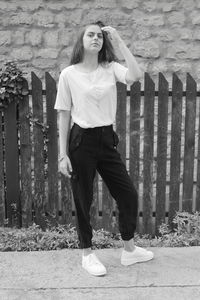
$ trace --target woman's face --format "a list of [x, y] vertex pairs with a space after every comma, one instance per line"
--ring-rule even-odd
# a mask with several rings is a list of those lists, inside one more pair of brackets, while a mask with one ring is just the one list
[[89, 25], [86, 29], [84, 34], [83, 37], [83, 42], [84, 50], [88, 52], [94, 53], [98, 53], [101, 49], [103, 44], [103, 34], [99, 26], [97, 25]]

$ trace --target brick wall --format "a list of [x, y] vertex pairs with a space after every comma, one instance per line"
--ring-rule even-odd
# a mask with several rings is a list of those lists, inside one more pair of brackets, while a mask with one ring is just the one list
[[163, 72], [170, 82], [172, 72], [177, 72], [181, 79], [185, 80], [185, 73], [189, 72], [200, 84], [200, 0], [171, 0], [167, 1], [159, 0], [64, 0], [52, 1], [54, 0], [26, 0], [12, 1], [6, 0], [0, 2], [0, 64], [9, 59], [16, 59], [20, 67], [28, 73], [27, 78], [32, 70], [42, 79], [44, 78], [44, 72], [49, 71], [54, 78], [58, 78], [59, 73], [64, 67], [68, 65], [70, 55], [77, 30], [87, 23], [96, 20], [100, 20], [117, 28], [121, 36], [134, 54], [139, 56], [137, 59], [144, 71], [149, 72], [153, 79], [156, 80], [158, 71]]

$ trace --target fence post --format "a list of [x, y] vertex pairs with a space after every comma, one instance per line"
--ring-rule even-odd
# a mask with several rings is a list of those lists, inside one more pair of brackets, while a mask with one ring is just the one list
[[173, 76], [172, 87], [172, 112], [171, 135], [171, 149], [170, 172], [170, 183], [169, 206], [169, 210], [168, 221], [171, 226], [174, 215], [179, 208], [179, 199], [180, 177], [180, 163], [181, 155], [180, 157], [181, 143], [181, 133], [182, 111], [182, 99], [183, 87], [182, 83], [176, 74], [174, 72]]
[[183, 184], [183, 195], [182, 206], [183, 210], [192, 213], [193, 191], [193, 183], [194, 159], [195, 137], [195, 131], [196, 109], [196, 83], [189, 73], [187, 74], [186, 89], [186, 105], [185, 128], [185, 138], [184, 157], [184, 161]]
[[144, 153], [143, 164], [144, 168], [143, 179], [143, 225], [144, 233], [148, 234], [152, 234], [152, 213], [153, 191], [153, 151], [154, 129], [154, 103], [155, 89], [155, 85], [148, 73], [145, 73], [145, 79], [144, 102]]
[[159, 73], [159, 79], [158, 102], [158, 120], [157, 143], [157, 168], [156, 191], [156, 234], [158, 234], [158, 228], [161, 224], [165, 222], [165, 213], [166, 191], [166, 170], [167, 148], [167, 136], [168, 114], [168, 83], [162, 73]]
[[[21, 203], [22, 219], [22, 226], [27, 227], [32, 224], [32, 185], [31, 150], [32, 146], [31, 145], [30, 133], [29, 112], [29, 95], [23, 97], [23, 99], [19, 101], [19, 113], [20, 135], [20, 151], [21, 173], [20, 175], [21, 179], [21, 195], [20, 199]], [[28, 84], [25, 79], [23, 82], [25, 89], [28, 89]]]

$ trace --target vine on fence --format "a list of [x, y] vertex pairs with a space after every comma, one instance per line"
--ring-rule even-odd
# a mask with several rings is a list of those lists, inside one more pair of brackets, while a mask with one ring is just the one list
[[5, 108], [13, 101], [17, 101], [23, 99], [23, 96], [28, 95], [29, 92], [28, 89], [23, 86], [23, 82], [24, 78], [23, 77], [23, 73], [17, 66], [15, 62], [11, 61], [10, 62], [6, 62], [2, 68], [0, 68], [0, 108]]

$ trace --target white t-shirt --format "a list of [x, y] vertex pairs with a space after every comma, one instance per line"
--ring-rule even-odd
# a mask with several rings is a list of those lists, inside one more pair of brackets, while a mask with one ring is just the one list
[[105, 66], [99, 65], [97, 69], [89, 73], [82, 72], [76, 69], [76, 65], [71, 65], [65, 68], [61, 73], [59, 79], [57, 95], [54, 108], [58, 110], [71, 110], [72, 121], [83, 128], [90, 128], [114, 124], [115, 120], [117, 105], [117, 95], [116, 82], [118, 81], [126, 84], [125, 76], [128, 69], [122, 65], [116, 62], [112, 62]]

